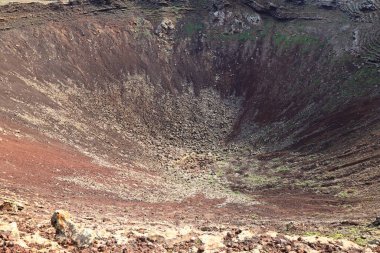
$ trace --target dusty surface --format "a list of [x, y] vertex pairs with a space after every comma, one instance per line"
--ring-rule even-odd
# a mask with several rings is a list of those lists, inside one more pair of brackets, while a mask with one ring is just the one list
[[[15, 221], [21, 226], [15, 231], [5, 233], [1, 231], [5, 227], [0, 225], [0, 239], [2, 252], [44, 252], [48, 251], [59, 252], [293, 252], [379, 252], [379, 247], [372, 243], [369, 247], [363, 247], [342, 238], [345, 233], [351, 233], [359, 227], [357, 224], [333, 223], [329, 229], [340, 229], [334, 234], [330, 234], [330, 238], [322, 236], [318, 231], [314, 233], [301, 231], [312, 223], [288, 223], [281, 233], [275, 232], [265, 225], [247, 226], [243, 225], [238, 228], [230, 225], [218, 225], [210, 224], [206, 226], [201, 226], [185, 224], [175, 224], [163, 221], [159, 222], [145, 222], [132, 221], [125, 217], [107, 213], [84, 216], [80, 219], [75, 217], [75, 223], [83, 227], [77, 230], [89, 231], [95, 239], [89, 244], [83, 245], [79, 248], [71, 239], [60, 240], [55, 238], [55, 231], [49, 222], [49, 216], [46, 203], [41, 202], [32, 204], [26, 204], [26, 209], [18, 212], [11, 213], [2, 212], [1, 224], [10, 224]], [[361, 232], [361, 236], [379, 236], [378, 230], [366, 228], [365, 232]], [[304, 233], [297, 236], [295, 231]]]
[[[364, 252], [364, 246], [376, 253], [378, 229], [367, 227], [380, 213], [380, 90], [378, 14], [379, 2], [373, 1], [365, 5], [350, 1], [341, 1], [337, 4], [320, 1], [275, 1], [270, 6], [264, 1], [209, 2], [201, 1], [178, 1], [157, 3], [153, 1], [72, 2], [65, 4], [11, 4], [0, 6], [0, 199], [12, 198], [26, 203], [25, 209], [14, 214], [5, 212], [0, 215], [1, 223], [17, 221], [23, 240], [38, 230], [46, 239], [55, 241], [53, 228], [49, 225], [50, 215], [57, 209], [66, 209], [73, 214], [75, 221], [97, 231], [99, 226], [110, 231], [100, 241], [109, 246], [92, 245], [96, 250], [133, 251], [197, 251], [207, 244], [198, 241], [208, 231], [224, 242], [209, 251], [224, 251], [228, 248], [237, 252], [258, 250], [272, 252], [301, 251], [295, 243], [299, 238], [284, 238], [285, 234], [301, 236], [328, 236], [336, 242], [310, 243], [301, 238], [300, 243], [321, 252]], [[160, 242], [148, 240], [149, 236], [133, 233], [142, 229], [159, 230], [160, 223], [178, 233], [189, 225], [193, 234], [190, 238], [182, 235], [176, 247], [168, 238]], [[239, 229], [252, 232], [247, 240], [235, 240], [227, 234]], [[61, 243], [54, 250], [75, 250], [71, 242]], [[341, 245], [340, 238], [356, 242], [352, 247]], [[266, 237], [269, 230], [279, 231], [280, 235]], [[122, 236], [112, 239], [112, 234], [124, 232]], [[14, 239], [2, 238], [5, 244]]]

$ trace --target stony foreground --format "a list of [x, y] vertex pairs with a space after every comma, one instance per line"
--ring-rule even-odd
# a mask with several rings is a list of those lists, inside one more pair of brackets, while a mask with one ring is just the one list
[[[380, 252], [380, 240], [372, 240], [364, 247], [345, 239], [336, 239], [315, 235], [293, 235], [289, 233], [279, 233], [269, 230], [265, 225], [248, 227], [210, 226], [199, 226], [180, 224], [172, 224], [168, 222], [142, 223], [127, 221], [118, 216], [113, 220], [109, 218], [92, 217], [74, 218], [67, 211], [59, 210], [55, 211], [49, 220], [50, 214], [42, 206], [28, 205], [7, 199], [0, 207], [0, 252], [296, 252], [300, 253], [307, 252]], [[377, 226], [377, 220], [371, 226]], [[291, 231], [291, 222], [287, 229]], [[373, 233], [380, 232], [374, 228]]]

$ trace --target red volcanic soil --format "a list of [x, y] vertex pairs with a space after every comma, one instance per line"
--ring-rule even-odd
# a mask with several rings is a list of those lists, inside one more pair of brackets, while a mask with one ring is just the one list
[[[252, 215], [257, 213], [263, 220], [272, 219], [273, 225], [278, 221], [296, 218], [300, 220], [312, 216], [328, 217], [333, 212], [337, 214], [343, 211], [341, 206], [344, 201], [327, 196], [297, 191], [260, 192], [254, 197], [261, 203], [253, 206], [230, 205], [220, 206], [224, 200], [208, 199], [201, 195], [196, 195], [178, 203], [148, 203], [123, 200], [112, 194], [98, 190], [90, 190], [71, 183], [58, 180], [58, 178], [70, 176], [84, 176], [95, 179], [102, 183], [102, 179], [118, 177], [116, 169], [98, 166], [89, 158], [81, 154], [76, 150], [61, 143], [39, 135], [33, 130], [17, 126], [13, 123], [2, 121], [2, 129], [14, 128], [19, 130], [8, 130], [0, 136], [0, 162], [1, 180], [2, 186], [25, 198], [30, 202], [43, 200], [44, 203], [52, 209], [66, 208], [75, 213], [85, 213], [89, 215], [106, 210], [115, 214], [128, 210], [128, 216], [134, 219], [145, 220], [166, 220], [195, 223], [207, 223], [211, 222], [222, 223], [242, 224], [252, 222]], [[126, 184], [131, 182], [118, 182]]]
[[59, 176], [78, 175], [90, 173], [91, 174], [96, 174], [100, 173], [104, 176], [113, 176], [106, 168], [101, 168], [91, 163], [89, 159], [66, 149], [62, 145], [60, 146], [55, 143], [44, 143], [40, 141], [29, 140], [6, 135], [2, 137], [0, 148], [1, 168], [3, 175], [3, 179], [26, 188], [31, 187], [38, 186], [47, 191], [53, 191], [57, 190], [56, 186], [55, 177]]
[[[56, 194], [60, 193], [65, 195], [66, 193], [61, 191], [68, 185], [57, 180], [57, 177], [87, 175], [100, 175], [103, 177], [111, 177], [115, 175], [110, 169], [98, 166], [93, 163], [90, 158], [86, 157], [61, 143], [38, 135], [34, 132], [23, 128], [15, 128], [19, 130], [11, 130], [16, 134], [4, 134], [0, 135], [0, 167], [2, 175], [2, 180], [9, 184], [19, 188], [20, 190], [35, 189], [36, 193], [43, 195]], [[77, 193], [77, 189], [71, 189]]]

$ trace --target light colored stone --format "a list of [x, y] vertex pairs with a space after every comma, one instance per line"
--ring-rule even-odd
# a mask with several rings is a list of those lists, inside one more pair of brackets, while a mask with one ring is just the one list
[[241, 232], [238, 236], [238, 240], [243, 241], [244, 241], [253, 237], [254, 236], [254, 232], [253, 234], [252, 232], [248, 230], [245, 230]]
[[264, 234], [271, 237], [277, 237], [278, 233], [274, 231], [269, 231]]
[[194, 246], [190, 249], [190, 252], [193, 253], [197, 253], [198, 252], [198, 248]]
[[300, 236], [294, 235], [284, 235], [285, 238], [291, 241], [296, 241], [299, 237]]
[[76, 243], [79, 247], [85, 247], [91, 245], [94, 240], [96, 237], [95, 233], [93, 230], [86, 228], [84, 228], [73, 235], [73, 238]]
[[317, 236], [304, 236], [306, 237], [302, 237], [302, 240], [309, 243], [315, 243], [319, 242], [323, 244], [328, 244], [333, 243], [333, 239], [325, 237]]
[[362, 247], [353, 242], [349, 241], [345, 239], [342, 239], [338, 240], [341, 245], [342, 245], [342, 249], [345, 250], [354, 250], [352, 249], [358, 250], [362, 250]]
[[190, 226], [186, 226], [184, 227], [179, 230], [179, 234], [182, 236], [190, 234], [192, 232], [192, 228]]
[[161, 23], [162, 24], [160, 24], [163, 29], [168, 30], [173, 30], [175, 27], [173, 22], [171, 22], [173, 21], [167, 18], [164, 18]]
[[210, 250], [214, 250], [219, 249], [224, 247], [223, 241], [223, 237], [219, 235], [204, 234], [204, 235], [199, 236], [199, 238], [204, 245], [206, 251]]
[[[120, 245], [124, 245], [128, 243], [129, 242], [129, 238], [125, 235], [129, 232], [128, 231], [122, 230], [118, 231], [115, 231], [112, 235], [115, 239], [117, 244]], [[140, 235], [139, 237], [141, 237]]]
[[112, 234], [105, 229], [99, 229], [101, 230], [97, 230], [96, 233], [96, 238], [99, 239], [104, 240], [112, 236], [113, 235], [121, 234], [118, 232], [120, 231], [117, 231], [113, 234]]
[[177, 238], [179, 233], [178, 232], [176, 229], [171, 228], [167, 227], [168, 228], [156, 228], [158, 229], [151, 228], [149, 229], [148, 234], [147, 236], [149, 237], [159, 235], [163, 237], [167, 240], [171, 240]]
[[20, 235], [16, 221], [11, 223], [7, 224], [1, 224], [0, 222], [0, 233], [9, 233], [11, 237], [13, 240], [17, 240], [20, 239]]
[[29, 249], [29, 248], [25, 241], [20, 239], [18, 240], [14, 243], [25, 249]]
[[163, 34], [167, 34], [171, 31], [175, 29], [175, 25], [174, 25], [173, 21], [167, 18], [164, 18], [161, 22], [159, 26], [157, 28], [155, 32], [159, 37], [163, 37], [165, 35]]
[[58, 244], [58, 243], [55, 242], [42, 237], [39, 233], [36, 233], [32, 235], [28, 235], [23, 238], [26, 243], [31, 244], [38, 245], [43, 247], [47, 247], [50, 249], [56, 249], [60, 248]]

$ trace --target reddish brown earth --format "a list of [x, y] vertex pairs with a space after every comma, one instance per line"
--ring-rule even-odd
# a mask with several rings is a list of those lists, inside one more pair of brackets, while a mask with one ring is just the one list
[[[27, 196], [32, 201], [34, 196], [51, 201], [50, 205], [55, 206], [53, 200], [69, 201], [70, 208], [77, 213], [83, 205], [95, 205], [102, 209], [108, 206], [131, 209], [130, 214], [134, 219], [149, 216], [160, 219], [196, 221], [225, 222], [235, 222], [232, 217], [246, 216], [251, 213], [257, 213], [268, 219], [275, 217], [280, 218], [298, 217], [303, 214], [310, 215], [314, 213], [321, 214], [340, 210], [339, 205], [345, 202], [309, 193], [310, 194], [295, 191], [286, 193], [282, 192], [265, 193], [265, 197], [257, 195], [257, 200], [266, 202], [264, 206], [260, 205], [250, 209], [234, 207], [224, 208], [214, 208], [224, 202], [220, 200], [213, 200], [205, 198], [200, 195], [189, 198], [180, 203], [156, 204], [147, 204], [122, 201], [106, 192], [96, 191], [90, 191], [78, 186], [57, 180], [57, 178], [65, 176], [80, 176], [85, 175], [98, 179], [117, 176], [111, 169], [95, 165], [88, 157], [84, 156], [71, 148], [59, 142], [43, 137], [24, 128], [17, 128], [17, 131], [34, 138], [17, 135], [2, 135], [0, 144], [2, 183], [18, 195]], [[131, 182], [118, 182], [126, 185]]]

